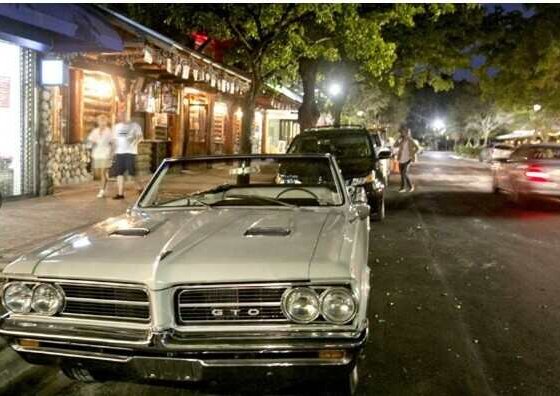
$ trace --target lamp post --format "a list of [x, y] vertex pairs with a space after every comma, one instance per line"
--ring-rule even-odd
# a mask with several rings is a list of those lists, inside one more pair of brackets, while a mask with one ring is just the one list
[[340, 126], [342, 109], [344, 101], [344, 87], [342, 83], [337, 81], [333, 81], [329, 83], [327, 88], [328, 94], [333, 103], [333, 114], [334, 122], [335, 126]]
[[[431, 128], [437, 133], [439, 132], [442, 138], [445, 133], [446, 129], [446, 127], [445, 123], [441, 118], [437, 118], [432, 121]], [[445, 143], [445, 149], [447, 152], [448, 147], [447, 146], [447, 140]]]

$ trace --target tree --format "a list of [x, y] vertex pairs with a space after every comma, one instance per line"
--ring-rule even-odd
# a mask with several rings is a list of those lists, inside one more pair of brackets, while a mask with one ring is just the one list
[[496, 7], [495, 11], [487, 16], [484, 26], [486, 38], [481, 44], [480, 51], [486, 56], [487, 60], [479, 75], [484, 96], [495, 101], [508, 111], [532, 113], [534, 105], [538, 104], [543, 110], [531, 115], [535, 124], [544, 129], [550, 129], [556, 122], [556, 115], [560, 108], [560, 71], [557, 66], [560, 49], [560, 9], [554, 5], [540, 4], [536, 5], [528, 5], [527, 12], [523, 13], [519, 11], [507, 12], [502, 7]]
[[[438, 90], [449, 89], [453, 86], [452, 76], [457, 67], [468, 67], [471, 54], [469, 50], [476, 38], [476, 30], [482, 20], [482, 10], [480, 6], [466, 5], [433, 5], [399, 4], [389, 5], [369, 4], [363, 5], [345, 6], [339, 14], [335, 16], [336, 27], [330, 35], [319, 31], [313, 24], [307, 27], [304, 37], [311, 49], [301, 56], [299, 72], [304, 88], [304, 100], [299, 117], [302, 128], [313, 125], [316, 121], [318, 112], [314, 100], [318, 74], [325, 73], [328, 79], [340, 79], [341, 71], [346, 69], [346, 82], [365, 84], [375, 90], [380, 83], [393, 88], [396, 93], [402, 94], [409, 83], [419, 88], [429, 84]], [[332, 105], [336, 120], [344, 106], [346, 95], [341, 95]], [[348, 85], [345, 93], [350, 94], [355, 88]], [[334, 69], [336, 73], [329, 73], [329, 69]]]

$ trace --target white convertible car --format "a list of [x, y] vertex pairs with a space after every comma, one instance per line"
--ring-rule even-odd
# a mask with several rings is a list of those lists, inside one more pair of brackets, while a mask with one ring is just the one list
[[243, 369], [243, 373], [274, 375], [278, 372], [305, 378], [314, 374], [333, 380], [334, 389], [351, 392], [357, 381], [356, 357], [366, 342], [368, 327], [366, 312], [370, 285], [368, 259], [369, 210], [363, 193], [345, 187], [335, 160], [329, 155], [257, 155], [165, 160], [135, 204], [124, 216], [109, 219], [84, 230], [66, 236], [9, 264], [1, 274], [0, 334], [8, 340], [12, 348], [32, 364], [58, 364], [69, 377], [86, 382], [109, 378], [197, 381], [220, 376], [227, 370]]

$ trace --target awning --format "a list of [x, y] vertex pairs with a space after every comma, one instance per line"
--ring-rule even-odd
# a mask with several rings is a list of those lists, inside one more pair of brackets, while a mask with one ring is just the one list
[[504, 140], [521, 139], [530, 138], [534, 136], [535, 132], [535, 130], [517, 130], [508, 134], [502, 135], [496, 137], [496, 140]]
[[39, 51], [69, 52], [123, 51], [123, 40], [114, 29], [93, 9], [85, 6], [68, 4], [0, 4], [0, 38], [13, 42], [19, 45]]

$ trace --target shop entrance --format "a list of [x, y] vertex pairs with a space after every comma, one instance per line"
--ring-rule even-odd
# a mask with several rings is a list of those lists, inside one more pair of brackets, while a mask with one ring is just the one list
[[186, 105], [186, 109], [185, 113], [187, 117], [186, 124], [186, 137], [185, 141], [186, 145], [185, 152], [187, 156], [203, 155], [208, 154], [209, 148], [209, 141], [207, 124], [208, 114], [208, 105], [202, 102], [189, 100]]

